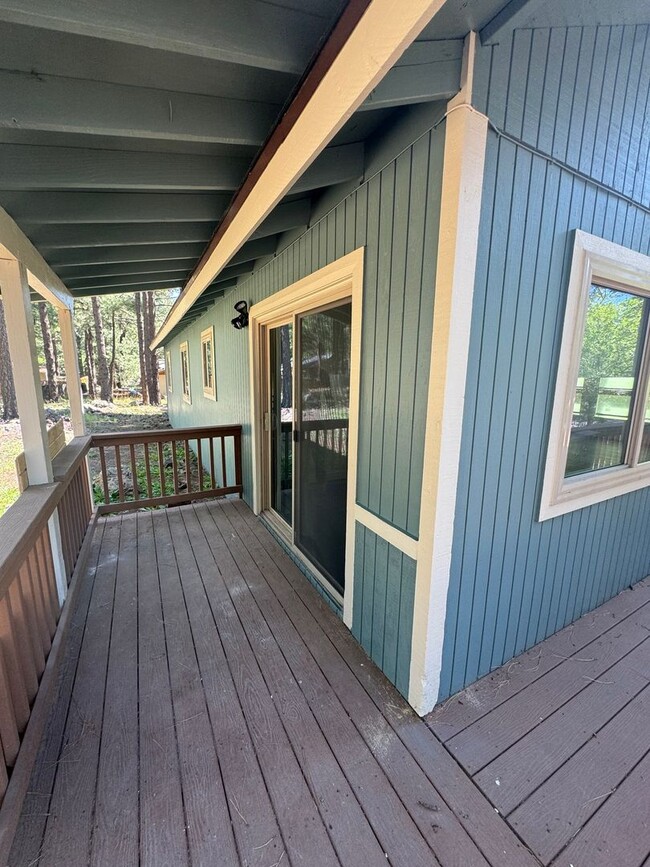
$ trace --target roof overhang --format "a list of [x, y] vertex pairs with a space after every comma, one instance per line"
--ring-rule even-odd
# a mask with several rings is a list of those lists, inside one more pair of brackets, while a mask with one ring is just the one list
[[398, 11], [394, 0], [353, 0], [346, 9], [286, 112], [275, 129], [218, 227], [215, 234], [151, 345], [153, 349], [163, 343], [196, 301], [280, 201], [287, 194], [354, 112], [364, 101], [444, 3], [444, 0], [401, 0]]

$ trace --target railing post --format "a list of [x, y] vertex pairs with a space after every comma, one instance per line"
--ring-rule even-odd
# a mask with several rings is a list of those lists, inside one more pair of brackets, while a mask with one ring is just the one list
[[[32, 485], [52, 482], [53, 478], [45, 420], [42, 392], [35, 340], [30, 294], [26, 269], [14, 258], [0, 259], [0, 284], [7, 328], [10, 355], [13, 369], [20, 424], [28, 476]], [[59, 520], [56, 511], [49, 520], [50, 538], [59, 599], [62, 604], [67, 591], [67, 586]]]

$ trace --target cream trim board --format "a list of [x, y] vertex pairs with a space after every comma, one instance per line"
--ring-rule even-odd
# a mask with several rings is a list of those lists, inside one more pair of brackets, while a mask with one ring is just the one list
[[[352, 622], [354, 571], [354, 548], [360, 380], [364, 249], [358, 249], [252, 306], [249, 317], [249, 337], [253, 488], [253, 508], [257, 515], [268, 508], [263, 451], [266, 433], [263, 428], [263, 396], [268, 385], [268, 362], [264, 355], [264, 332], [272, 325], [294, 320], [296, 314], [350, 298], [352, 303], [351, 346], [351, 367], [348, 438], [348, 475], [346, 499], [347, 516], [346, 527], [346, 560], [345, 591], [343, 599], [344, 621], [349, 627]], [[327, 582], [326, 588], [329, 593], [333, 590]]]
[[[448, 591], [449, 587], [468, 357], [488, 124], [487, 118], [471, 107], [471, 95], [466, 89], [460, 101], [457, 96], [446, 120], [443, 179], [433, 321], [433, 333], [429, 375], [428, 398], [414, 611], [409, 701], [419, 714], [425, 714], [434, 707], [439, 693]], [[472, 82], [471, 66], [476, 40], [471, 38], [465, 41], [469, 60], [466, 80]]]
[[589, 291], [592, 283], [601, 281], [650, 299], [650, 257], [576, 229], [552, 416], [539, 515], [539, 520], [543, 521], [650, 485], [650, 464], [637, 465], [650, 375], [650, 333], [645, 336], [644, 354], [630, 435], [630, 447], [625, 465], [591, 472], [571, 479], [564, 479], [570, 436], [574, 399], [584, 335]]
[[[179, 348], [181, 383], [182, 398], [186, 403], [191, 404], [191, 376], [189, 352], [189, 345], [187, 340], [180, 344]], [[185, 365], [182, 361], [185, 354]]]
[[359, 505], [355, 504], [355, 520], [397, 549], [412, 559], [417, 561], [418, 555], [418, 541]]
[[172, 355], [171, 350], [167, 349], [165, 352], [165, 365], [166, 381], [167, 389], [168, 393], [173, 393], [173, 387], [172, 360]]
[[[210, 326], [201, 332], [200, 337], [201, 369], [203, 396], [216, 401], [216, 370], [214, 340], [214, 327]], [[206, 374], [206, 363], [205, 346], [210, 344], [210, 355], [212, 368], [211, 373], [212, 385], [206, 384], [207, 379]]]

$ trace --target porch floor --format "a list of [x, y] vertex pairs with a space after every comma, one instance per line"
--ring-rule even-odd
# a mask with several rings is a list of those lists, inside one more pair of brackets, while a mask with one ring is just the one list
[[533, 867], [537, 862], [422, 720], [414, 714], [259, 521], [241, 501], [221, 500], [167, 510], [99, 519], [85, 573], [77, 595], [54, 704], [36, 762], [10, 860], [11, 867], [128, 867], [132, 865], [256, 865], [260, 867], [413, 865]]
[[639, 867], [650, 864], [650, 580], [646, 579], [441, 705], [428, 718], [428, 724], [509, 824], [544, 864], [566, 867]]

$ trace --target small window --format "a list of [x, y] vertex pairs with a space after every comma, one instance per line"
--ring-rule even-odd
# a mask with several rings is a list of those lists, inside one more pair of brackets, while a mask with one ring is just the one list
[[202, 371], [203, 395], [212, 399], [216, 399], [215, 367], [214, 358], [214, 339], [213, 328], [212, 326], [201, 333], [201, 351]]
[[183, 342], [180, 346], [181, 379], [182, 381], [182, 394], [183, 398], [186, 402], [191, 403], [191, 387], [190, 378], [189, 355], [188, 342]]
[[650, 403], [648, 395], [650, 374], [650, 258], [582, 232], [577, 231], [574, 249], [540, 513], [540, 521], [650, 485]]
[[171, 351], [167, 350], [165, 353], [165, 374], [167, 391], [171, 394], [173, 390], [172, 375], [172, 370]]

